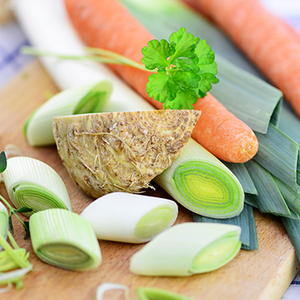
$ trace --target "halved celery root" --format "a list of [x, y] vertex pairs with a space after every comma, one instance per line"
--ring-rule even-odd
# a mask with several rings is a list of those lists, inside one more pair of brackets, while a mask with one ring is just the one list
[[83, 191], [92, 197], [97, 198], [107, 193], [120, 191], [134, 193], [140, 192], [144, 188], [148, 188], [151, 180], [168, 168], [171, 164], [180, 154], [191, 137], [191, 133], [200, 115], [200, 111], [188, 110], [158, 110], [154, 111], [119, 112], [57, 117], [53, 118], [53, 130], [58, 152], [66, 168], [70, 175]]

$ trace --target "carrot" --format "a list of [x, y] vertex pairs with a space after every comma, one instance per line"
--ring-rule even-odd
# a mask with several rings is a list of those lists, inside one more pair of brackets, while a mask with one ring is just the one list
[[[113, 0], [65, 0], [65, 5], [70, 19], [77, 32], [84, 42], [90, 47], [101, 48], [116, 52], [133, 60], [140, 63], [143, 56], [141, 50], [148, 42], [154, 38], [128, 11], [119, 1]], [[210, 94], [203, 99], [199, 99], [194, 108], [201, 110], [202, 114], [193, 132], [193, 138], [209, 151], [217, 157], [225, 161], [241, 163], [249, 160], [255, 155], [258, 149], [258, 142], [254, 133], [247, 125], [232, 114]], [[154, 99], [150, 98], [146, 92], [146, 85], [148, 81], [149, 72], [145, 72], [128, 66], [118, 65], [109, 65], [117, 74], [143, 97], [158, 109], [162, 109], [162, 104]]]
[[300, 117], [300, 86], [299, 82], [300, 70], [300, 41], [299, 34], [294, 31], [289, 25], [269, 12], [260, 4], [258, 0], [228, 0], [224, 1], [212, 0], [188, 0], [194, 2], [201, 13], [207, 16], [223, 30], [233, 41], [250, 59], [270, 81], [274, 85], [283, 92], [284, 97], [294, 110], [296, 114]]

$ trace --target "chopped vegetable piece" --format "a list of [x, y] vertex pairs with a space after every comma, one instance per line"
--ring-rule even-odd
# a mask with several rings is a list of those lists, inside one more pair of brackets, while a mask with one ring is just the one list
[[19, 156], [10, 158], [7, 161], [7, 168], [3, 174], [4, 182], [9, 196], [13, 204], [19, 209], [24, 206], [33, 209], [30, 212], [26, 211], [23, 212], [24, 215], [29, 216], [38, 211], [49, 208], [58, 207], [70, 210], [72, 210], [68, 193], [65, 184], [59, 175], [48, 165], [43, 162], [33, 158], [27, 157]]
[[52, 128], [52, 123], [53, 117], [75, 114], [92, 113], [100, 112], [105, 103], [110, 97], [112, 90], [112, 83], [108, 80], [98, 82], [79, 87], [65, 90], [57, 94], [51, 98], [40, 107], [29, 117], [24, 125], [24, 133], [30, 146], [45, 146], [55, 144]]
[[186, 147], [178, 158], [173, 162], [171, 166], [160, 175], [157, 176], [154, 180], [177, 201], [190, 210], [198, 214], [205, 216], [217, 218], [229, 218], [237, 215], [242, 211], [244, 202], [244, 192], [240, 183], [232, 172], [214, 156], [204, 148], [200, 149], [197, 143], [191, 139]]
[[86, 270], [98, 267], [101, 263], [102, 259], [99, 245], [97, 239], [91, 226], [85, 219], [74, 213], [63, 209], [55, 208], [41, 211], [34, 214], [30, 217], [30, 229], [32, 245], [34, 252], [40, 259], [49, 264], [62, 268], [70, 270]]
[[234, 258], [240, 250], [241, 242], [239, 241], [241, 230], [240, 226], [212, 223], [184, 223], [174, 226], [160, 234], [148, 243], [139, 251], [132, 256], [130, 263], [130, 269], [134, 274], [153, 276], [186, 276], [198, 273], [208, 272], [220, 268]]
[[155, 197], [118, 192], [115, 192], [101, 197], [96, 200], [86, 207], [80, 215], [90, 223], [98, 239], [110, 240], [115, 241], [131, 243], [143, 243], [148, 241], [161, 232], [172, 226], [177, 218], [178, 210], [177, 204], [171, 200]]
[[91, 114], [63, 117], [55, 117], [53, 121], [53, 129], [58, 151], [63, 162], [70, 175], [87, 194], [95, 198], [111, 192], [120, 191], [135, 193], [149, 186], [149, 182], [155, 177], [169, 167], [180, 154], [190, 138], [193, 129], [201, 113], [193, 110], [157, 110], [155, 111], [145, 111], [110, 113]]

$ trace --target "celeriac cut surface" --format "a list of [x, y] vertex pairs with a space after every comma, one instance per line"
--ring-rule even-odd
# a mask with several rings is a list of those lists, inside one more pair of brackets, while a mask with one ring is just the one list
[[143, 188], [148, 188], [151, 180], [170, 166], [173, 161], [179, 156], [191, 136], [192, 131], [200, 115], [200, 111], [190, 110], [156, 110], [152, 111], [118, 112], [77, 115], [62, 117], [54, 117], [53, 122], [53, 131], [58, 151], [63, 163], [70, 175], [83, 191], [92, 197], [96, 198], [108, 193], [119, 191], [134, 193], [140, 192]]

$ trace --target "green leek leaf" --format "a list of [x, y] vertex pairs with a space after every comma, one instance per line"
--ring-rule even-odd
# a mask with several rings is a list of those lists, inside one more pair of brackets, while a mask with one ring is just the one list
[[258, 195], [248, 194], [245, 200], [250, 199], [250, 202], [247, 204], [252, 204], [256, 207], [263, 213], [269, 213], [281, 216], [290, 216], [290, 212], [288, 207], [278, 187], [275, 182], [274, 177], [266, 170], [253, 160], [250, 160], [245, 164], [252, 179], [258, 191]]
[[297, 164], [298, 160], [299, 148], [298, 144], [290, 138], [284, 133], [280, 130], [275, 127], [274, 125], [270, 124], [267, 134], [256, 133], [257, 138], [259, 143], [259, 149], [257, 153], [253, 159], [267, 170], [272, 174], [292, 188], [297, 190]]

